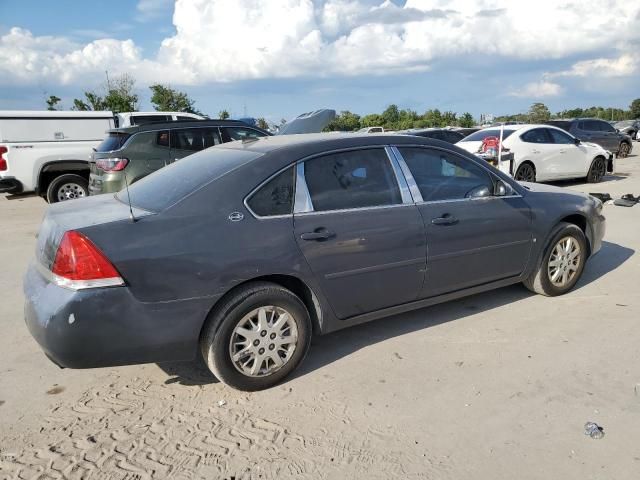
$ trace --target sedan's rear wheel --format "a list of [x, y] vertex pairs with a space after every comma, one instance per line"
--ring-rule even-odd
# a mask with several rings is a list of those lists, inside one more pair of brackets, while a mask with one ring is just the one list
[[629, 144], [625, 142], [622, 142], [619, 147], [618, 154], [616, 155], [620, 158], [626, 158], [628, 155], [631, 149]]
[[593, 161], [588, 173], [587, 178], [588, 183], [599, 183], [604, 177], [606, 173], [606, 168], [605, 159], [602, 157], [596, 157]]
[[209, 318], [201, 336], [201, 351], [205, 362], [214, 375], [223, 382], [240, 390], [253, 391], [268, 388], [276, 384], [292, 372], [302, 361], [308, 349], [312, 330], [307, 309], [300, 299], [290, 291], [278, 285], [264, 282], [258, 282], [249, 285], [231, 296], [213, 311]]
[[514, 177], [516, 181], [535, 182], [536, 180], [536, 174], [534, 166], [530, 162], [525, 162], [520, 165], [517, 170]]
[[574, 224], [562, 223], [557, 228], [543, 255], [542, 259], [536, 270], [524, 281], [525, 286], [535, 293], [547, 296], [554, 296], [561, 295], [572, 289], [581, 276], [583, 272], [588, 253], [586, 239], [581, 229]]

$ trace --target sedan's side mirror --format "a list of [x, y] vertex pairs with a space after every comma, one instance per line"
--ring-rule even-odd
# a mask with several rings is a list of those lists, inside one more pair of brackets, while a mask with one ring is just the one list
[[466, 195], [467, 198], [480, 198], [489, 197], [492, 195], [490, 189], [485, 185], [481, 185], [477, 187], [476, 187], [469, 191]]
[[575, 138], [574, 141], [575, 145], [579, 145], [581, 144], [581, 140], [579, 138]]
[[513, 189], [512, 187], [501, 180], [497, 180], [495, 187], [494, 194], [494, 196], [507, 196], [513, 194]]

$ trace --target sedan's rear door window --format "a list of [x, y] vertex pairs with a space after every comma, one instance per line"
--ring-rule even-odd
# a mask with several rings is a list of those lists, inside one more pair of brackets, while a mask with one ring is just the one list
[[456, 155], [444, 151], [426, 148], [400, 147], [398, 149], [410, 170], [419, 189], [424, 201], [431, 201], [454, 200], [468, 198], [473, 192], [486, 187], [489, 192], [493, 192], [493, 182], [489, 174], [484, 169], [470, 161]]
[[548, 134], [548, 129], [542, 128], [536, 128], [526, 132], [522, 134], [521, 139], [523, 142], [530, 143], [546, 144], [553, 143], [552, 140]]
[[391, 205], [402, 203], [400, 190], [389, 159], [384, 149], [376, 148], [337, 153], [315, 158], [305, 162], [305, 177], [314, 211], [324, 211], [350, 209]]

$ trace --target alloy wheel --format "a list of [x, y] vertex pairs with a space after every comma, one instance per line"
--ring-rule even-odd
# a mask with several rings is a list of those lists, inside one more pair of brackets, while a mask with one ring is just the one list
[[582, 256], [581, 246], [573, 236], [566, 236], [559, 240], [554, 247], [549, 258], [547, 270], [549, 279], [552, 284], [557, 287], [564, 287], [572, 281], [581, 266]]
[[231, 336], [229, 347], [229, 353], [234, 367], [244, 375], [254, 377], [264, 377], [272, 374], [284, 366], [292, 357], [295, 351], [298, 338], [298, 332], [297, 325], [292, 315], [285, 309], [275, 306], [264, 306], [255, 309], [243, 317], [235, 327]]
[[58, 201], [63, 201], [75, 199], [85, 197], [87, 194], [85, 190], [81, 185], [74, 183], [65, 183], [59, 187], [57, 193], [57, 197]]
[[605, 171], [606, 169], [604, 161], [601, 159], [596, 159], [592, 167], [591, 172], [591, 179], [593, 183], [599, 182], [605, 175]]
[[516, 180], [520, 181], [531, 182], [535, 182], [535, 173], [533, 168], [530, 164], [520, 165], [516, 174]]
[[630, 149], [628, 144], [626, 143], [621, 143], [619, 150], [618, 155], [620, 158], [626, 158], [628, 155]]

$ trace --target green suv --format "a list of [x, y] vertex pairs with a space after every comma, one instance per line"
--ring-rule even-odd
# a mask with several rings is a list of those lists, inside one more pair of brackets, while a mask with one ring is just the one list
[[130, 184], [163, 167], [177, 160], [212, 146], [231, 141], [268, 136], [270, 133], [239, 121], [223, 120], [188, 121], [154, 123], [131, 127], [109, 130], [106, 138], [91, 154], [89, 186], [90, 195], [117, 192], [125, 187], [125, 179]]

